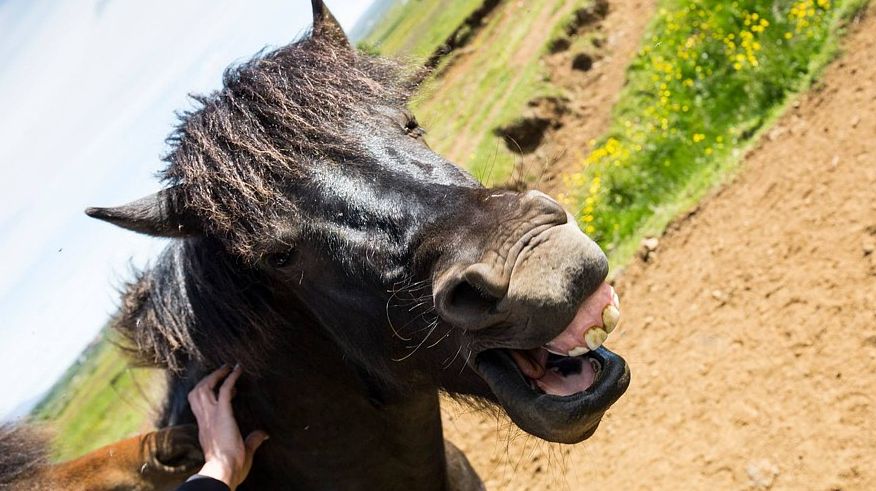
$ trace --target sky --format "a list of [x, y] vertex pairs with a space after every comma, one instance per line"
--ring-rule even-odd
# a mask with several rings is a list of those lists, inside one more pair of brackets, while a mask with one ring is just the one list
[[[85, 207], [118, 205], [161, 189], [155, 175], [163, 165], [160, 159], [167, 149], [164, 141], [176, 122], [175, 111], [192, 108], [189, 93], [207, 93], [220, 87], [222, 72], [228, 64], [244, 61], [264, 47], [281, 46], [299, 37], [311, 25], [310, 0], [0, 0], [0, 421], [20, 415], [43, 395], [97, 334], [118, 305], [118, 290], [131, 275], [132, 268], [145, 266], [166, 245], [161, 239], [145, 238], [84, 216]], [[372, 0], [330, 0], [326, 2], [345, 29], [350, 30]]]

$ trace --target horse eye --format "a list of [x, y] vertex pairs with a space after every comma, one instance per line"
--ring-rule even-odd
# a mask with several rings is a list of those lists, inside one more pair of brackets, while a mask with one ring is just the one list
[[293, 254], [293, 250], [285, 251], [284, 252], [271, 254], [266, 257], [267, 264], [273, 268], [277, 268], [277, 269], [285, 267], [289, 263], [291, 259]]

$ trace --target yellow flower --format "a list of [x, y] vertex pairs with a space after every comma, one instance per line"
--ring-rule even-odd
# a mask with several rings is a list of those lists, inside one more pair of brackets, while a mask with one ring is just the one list
[[694, 133], [692, 138], [695, 143], [698, 143], [704, 140], [705, 139], [705, 135], [700, 133]]

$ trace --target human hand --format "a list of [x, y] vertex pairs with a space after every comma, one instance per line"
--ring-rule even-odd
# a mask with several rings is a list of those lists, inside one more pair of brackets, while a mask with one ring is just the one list
[[[198, 423], [199, 439], [206, 463], [198, 473], [224, 482], [233, 490], [246, 478], [251, 468], [253, 455], [257, 449], [269, 436], [263, 431], [254, 431], [243, 440], [234, 417], [231, 402], [234, 395], [234, 386], [242, 371], [239, 364], [232, 369], [226, 365], [207, 376], [188, 394], [188, 400]], [[224, 376], [224, 381], [216, 394], [215, 387]]]

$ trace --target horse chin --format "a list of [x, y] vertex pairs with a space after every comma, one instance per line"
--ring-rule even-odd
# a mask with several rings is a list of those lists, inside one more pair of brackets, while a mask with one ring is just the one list
[[[619, 356], [603, 347], [579, 356], [557, 356], [537, 348], [533, 350], [488, 349], [479, 353], [472, 362], [476, 371], [488, 384], [500, 404], [515, 424], [528, 433], [548, 441], [569, 444], [579, 443], [593, 435], [604, 413], [626, 390], [630, 381], [630, 373], [626, 362]], [[533, 378], [533, 365], [541, 365], [538, 379]]]

